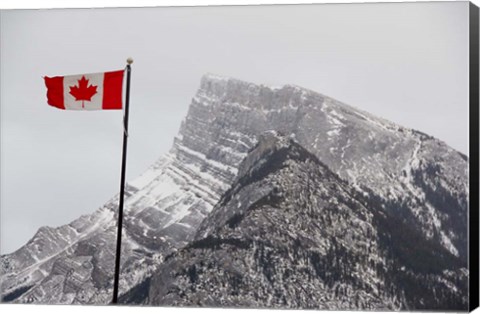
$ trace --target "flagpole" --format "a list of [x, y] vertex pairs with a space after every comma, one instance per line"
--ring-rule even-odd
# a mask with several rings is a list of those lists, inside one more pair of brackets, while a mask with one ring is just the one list
[[128, 127], [129, 109], [130, 83], [131, 65], [133, 62], [133, 58], [128, 58], [127, 60], [126, 73], [127, 71], [126, 92], [125, 110], [123, 124], [124, 124], [123, 137], [123, 144], [121, 176], [119, 203], [118, 219], [117, 226], [117, 243], [116, 248], [115, 269], [114, 280], [113, 295], [112, 304], [117, 304], [118, 294], [118, 290], [120, 267], [121, 245], [124, 201], [125, 181], [126, 160], [127, 152]]

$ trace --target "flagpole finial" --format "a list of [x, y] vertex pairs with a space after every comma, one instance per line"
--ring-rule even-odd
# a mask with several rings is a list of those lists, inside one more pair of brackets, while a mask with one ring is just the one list
[[127, 63], [127, 64], [131, 65], [133, 62], [133, 58], [129, 57], [129, 59], [128, 57], [126, 61]]

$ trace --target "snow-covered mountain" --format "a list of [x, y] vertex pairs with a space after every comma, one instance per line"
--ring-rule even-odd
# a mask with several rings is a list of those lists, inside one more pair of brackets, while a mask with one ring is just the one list
[[168, 256], [150, 280], [148, 303], [158, 305], [290, 308], [336, 310], [357, 309], [365, 310], [436, 309], [462, 310], [468, 306], [466, 272], [460, 259], [433, 241], [424, 239], [420, 230], [413, 228], [395, 212], [386, 211], [372, 199], [362, 195], [332, 172], [313, 155], [291, 139], [270, 132], [260, 138], [259, 142], [241, 165], [238, 177], [197, 231], [195, 240], [179, 251]]
[[[191, 243], [200, 224], [244, 170], [238, 168], [249, 151], [257, 144], [260, 134], [269, 130], [278, 131], [294, 140], [363, 197], [369, 199], [387, 213], [393, 212], [402, 223], [421, 235], [421, 239], [445, 249], [465, 265], [467, 256], [468, 158], [440, 141], [420, 132], [402, 127], [312, 91], [288, 85], [277, 89], [213, 75], [205, 75], [169, 153], [161, 158], [142, 175], [127, 186], [120, 292], [125, 293], [131, 288], [140, 286], [151, 278], [154, 271], [167, 255]], [[81, 217], [68, 225], [57, 228], [41, 228], [27, 244], [15, 252], [1, 257], [2, 291], [3, 301], [47, 303], [107, 303], [111, 300], [116, 223], [117, 196], [91, 215]], [[205, 227], [210, 218], [202, 225], [202, 229], [221, 227], [221, 223]]]

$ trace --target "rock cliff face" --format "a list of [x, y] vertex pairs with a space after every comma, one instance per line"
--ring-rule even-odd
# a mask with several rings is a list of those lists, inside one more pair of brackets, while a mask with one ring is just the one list
[[[383, 222], [396, 230], [393, 220], [413, 231], [420, 243], [427, 243], [443, 255], [445, 250], [461, 265], [466, 266], [467, 249], [468, 159], [442, 142], [423, 133], [402, 127], [317, 93], [295, 86], [273, 88], [207, 74], [202, 78], [199, 90], [192, 101], [187, 115], [169, 153], [161, 158], [141, 176], [128, 184], [122, 254], [121, 292], [133, 297], [131, 288], [145, 287], [159, 274], [154, 271], [167, 255], [183, 247], [223, 226], [224, 221], [214, 221], [214, 213], [200, 226], [203, 221], [225, 194], [231, 191], [233, 183], [243, 177], [255, 159], [250, 151], [258, 142], [259, 136], [270, 129], [279, 132], [296, 142], [360, 196], [379, 207], [385, 215], [396, 214]], [[3, 301], [46, 303], [108, 303], [111, 298], [115, 241], [115, 215], [118, 198], [114, 198], [91, 215], [81, 217], [68, 225], [57, 228], [41, 228], [31, 241], [15, 252], [1, 257], [2, 291]], [[400, 295], [393, 294], [376, 304], [380, 307], [399, 307]], [[452, 272], [451, 278], [462, 278], [468, 273], [461, 275]], [[375, 305], [360, 298], [359, 302]], [[402, 251], [394, 254], [408, 254]]]
[[240, 172], [232, 186], [224, 195], [201, 225], [194, 241], [179, 251], [168, 256], [150, 281], [148, 303], [157, 305], [222, 306], [290, 308], [337, 310], [353, 309], [372, 310], [428, 309], [464, 309], [467, 305], [466, 269], [461, 260], [432, 240], [425, 240], [420, 230], [414, 228], [394, 212], [385, 212], [380, 204], [362, 195], [331, 171], [313, 155], [292, 140], [271, 132], [261, 137], [257, 145], [240, 166]]

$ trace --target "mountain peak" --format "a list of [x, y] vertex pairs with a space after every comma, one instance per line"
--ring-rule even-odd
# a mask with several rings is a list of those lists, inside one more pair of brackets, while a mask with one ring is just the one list
[[267, 150], [271, 150], [272, 149], [276, 150], [290, 146], [292, 143], [293, 135], [287, 136], [282, 132], [275, 130], [268, 130], [258, 135], [257, 139], [258, 139], [257, 145], [251, 151], [259, 151], [263, 153]]
[[[382, 205], [384, 212], [398, 213], [402, 220], [398, 224], [411, 226], [399, 233], [410, 235], [414, 229], [418, 237], [435, 244], [435, 251], [446, 249], [463, 260], [467, 257], [468, 160], [441, 143], [320, 94], [294, 85], [286, 85], [278, 88], [255, 84], [220, 75], [206, 74], [183, 122], [170, 152], [127, 186], [121, 278], [124, 291], [149, 278], [164, 256], [187, 245], [207, 232], [221, 230], [232, 231], [244, 229], [245, 233], [221, 238], [220, 244], [238, 243], [238, 235], [249, 237], [251, 223], [237, 229], [239, 215], [265, 215], [265, 211], [254, 209], [267, 204], [273, 212], [256, 227], [259, 232], [271, 217], [277, 221], [272, 227], [284, 238], [303, 230], [302, 225], [314, 224], [325, 217], [323, 209], [330, 209], [333, 216], [320, 227], [311, 225], [311, 232], [342, 226], [342, 230], [362, 231], [357, 224], [347, 228], [347, 224], [363, 221], [371, 225], [370, 216], [353, 198], [360, 200], [354, 193], [344, 193], [346, 188], [370, 197], [371, 202]], [[57, 229], [42, 229], [37, 237], [13, 254], [0, 257], [1, 289], [5, 299], [17, 302], [67, 303], [109, 303], [111, 289], [110, 282], [116, 230], [114, 215], [119, 198], [114, 196], [100, 211]], [[371, 242], [360, 234], [353, 234], [351, 239], [344, 242], [348, 246]], [[343, 208], [354, 220], [339, 224], [338, 208]], [[309, 263], [318, 264], [318, 256], [305, 247]], [[300, 223], [286, 234], [282, 230], [292, 227], [293, 223], [278, 223], [287, 220]], [[315, 250], [328, 254], [326, 243]], [[322, 232], [313, 243], [325, 242]], [[332, 241], [337, 241], [336, 230], [330, 231]], [[363, 218], [356, 215], [358, 207], [365, 214]], [[268, 232], [258, 236], [268, 239], [272, 233]], [[69, 269], [75, 269], [75, 276], [70, 276]], [[406, 252], [405, 259], [416, 255]], [[378, 305], [370, 303], [373, 310]], [[274, 280], [267, 274], [267, 281]]]
[[252, 170], [253, 167], [260, 167], [263, 160], [273, 153], [283, 148], [287, 148], [291, 146], [293, 142], [290, 136], [288, 137], [278, 131], [274, 130], [267, 130], [259, 135], [257, 144], [251, 149], [249, 153], [242, 162], [239, 166], [238, 174], [241, 176]]
[[[464, 306], [465, 287], [451, 279], [462, 271], [460, 261], [432, 240], [423, 240], [420, 229], [414, 227], [397, 212], [383, 212], [380, 202], [360, 195], [297, 142], [277, 131], [269, 130], [258, 135], [258, 141], [241, 164], [237, 177], [198, 229], [195, 239], [186, 246], [166, 257], [149, 282], [148, 302], [155, 305], [268, 307], [314, 309], [386, 309], [397, 310], [410, 306], [414, 308], [460, 308]], [[436, 291], [442, 298], [430, 293], [420, 295], [415, 289], [419, 285], [423, 291]], [[352, 291], [345, 303], [342, 291]], [[443, 269], [450, 269], [453, 276], [446, 275]], [[215, 293], [211, 294], [213, 282]]]
[[206, 80], [207, 81], [227, 81], [231, 79], [233, 79], [232, 78], [228, 76], [215, 74], [213, 73], [208, 72], [204, 74], [201, 79], [202, 81]]
[[244, 86], [249, 85], [255, 86], [255, 84], [235, 78], [223, 75], [220, 75], [212, 73], [207, 73], [202, 76], [201, 80], [200, 89], [207, 90], [215, 90], [215, 87], [224, 87], [229, 84], [235, 84]]

